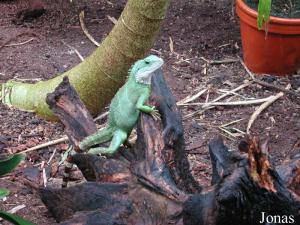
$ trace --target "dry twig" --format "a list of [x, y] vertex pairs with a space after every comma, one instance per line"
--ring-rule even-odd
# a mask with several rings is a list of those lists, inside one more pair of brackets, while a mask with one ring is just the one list
[[0, 50], [5, 47], [9, 47], [7, 45], [12, 41], [21, 36], [25, 35], [29, 35], [38, 36], [34, 33], [30, 32], [24, 32], [19, 34], [18, 34], [12, 37], [7, 40], [2, 44], [0, 46]]
[[217, 102], [199, 103], [193, 103], [179, 104], [179, 106], [202, 106], [202, 108], [205, 108], [209, 106], [229, 106], [246, 105], [259, 104], [268, 101], [274, 97], [275, 96], [268, 96], [270, 97], [259, 99], [249, 100], [245, 101], [241, 101], [225, 102]]
[[5, 45], [5, 47], [10, 47], [23, 45], [28, 43], [36, 39], [34, 38], [30, 38], [29, 40], [22, 42], [18, 43], [14, 43]]
[[19, 205], [9, 210], [8, 213], [12, 213], [13, 214], [26, 207], [23, 203], [22, 205]]
[[169, 44], [170, 52], [173, 53], [174, 53], [174, 45], [173, 41], [171, 37], [169, 37], [169, 42], [170, 40]]
[[55, 148], [52, 154], [47, 163], [47, 165], [50, 165], [50, 163], [54, 157], [55, 153], [56, 153], [57, 149]]
[[263, 104], [259, 106], [251, 116], [247, 126], [247, 131], [246, 129], [247, 134], [250, 134], [250, 130], [252, 125], [262, 111], [263, 111], [273, 103], [285, 94], [283, 92], [279, 92], [277, 95], [273, 96], [267, 101], [263, 103]]
[[[225, 98], [226, 97], [230, 95], [232, 95], [232, 93], [234, 93], [244, 88], [249, 86], [251, 83], [252, 82], [249, 82], [245, 83], [237, 87], [232, 90], [231, 90], [224, 94], [216, 98], [212, 101], [210, 102], [213, 103]], [[207, 105], [204, 106], [207, 107], [209, 106], [209, 104], [208, 102]]]
[[47, 179], [45, 167], [45, 161], [42, 161], [41, 166], [42, 172], [43, 184], [45, 188], [47, 185]]
[[115, 25], [117, 23], [117, 19], [108, 15], [107, 14], [107, 18]]
[[[225, 98], [235, 92], [249, 86], [251, 83], [252, 82], [248, 82], [246, 83], [245, 83], [222, 95], [218, 97], [212, 101], [210, 102], [216, 102], [220, 100]], [[197, 110], [194, 112], [184, 116], [183, 119], [184, 120], [192, 117], [196, 115], [196, 114], [200, 114], [207, 110], [216, 107], [214, 106], [208, 105], [210, 103], [205, 103], [208, 104], [201, 107], [201, 109]]]
[[238, 59], [225, 59], [223, 60], [210, 60], [209, 63], [211, 65], [223, 64], [227, 64], [237, 62], [240, 60]]
[[95, 44], [95, 45], [99, 47], [100, 45], [93, 37], [88, 31], [86, 26], [84, 22], [84, 11], [81, 11], [80, 15], [79, 13], [80, 24], [82, 29], [84, 33], [91, 42]]
[[84, 58], [77, 49], [72, 46], [68, 44], [62, 40], [62, 43], [68, 47], [77, 54], [77, 55], [81, 61], [84, 61]]
[[107, 112], [105, 112], [98, 116], [94, 119], [95, 122], [104, 118], [108, 116], [109, 112], [108, 110]]
[[26, 153], [32, 151], [41, 149], [47, 147], [58, 144], [62, 143], [66, 141], [68, 141], [68, 137], [66, 136], [63, 137], [55, 140], [50, 141], [46, 143], [41, 144], [28, 149], [20, 152], [21, 153]]
[[193, 101], [198, 98], [205, 93], [208, 89], [206, 88], [200, 91], [194, 95], [190, 95], [181, 100], [176, 103], [178, 104], [183, 104], [188, 103], [192, 101]]

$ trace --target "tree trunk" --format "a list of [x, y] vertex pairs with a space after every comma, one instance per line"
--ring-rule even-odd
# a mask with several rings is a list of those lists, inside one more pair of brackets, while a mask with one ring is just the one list
[[74, 86], [80, 97], [92, 115], [98, 114], [110, 101], [116, 92], [124, 83], [128, 70], [133, 63], [147, 54], [154, 42], [162, 21], [164, 17], [170, 1], [168, 0], [146, 0], [142, 1], [138, 0], [129, 0], [118, 21], [109, 35], [97, 49], [87, 58], [83, 62], [61, 75], [49, 80], [31, 84], [9, 81], [3, 84], [0, 90], [0, 97], [5, 104], [18, 108], [22, 110], [34, 112], [43, 117], [49, 119], [56, 119], [46, 103], [46, 95], [54, 90], [62, 80], [63, 76], [68, 76], [71, 83]]

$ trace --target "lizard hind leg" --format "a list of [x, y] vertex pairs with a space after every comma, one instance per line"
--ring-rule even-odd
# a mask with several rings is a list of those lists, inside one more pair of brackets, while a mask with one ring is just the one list
[[109, 147], [107, 148], [102, 147], [92, 148], [88, 151], [88, 153], [95, 154], [100, 154], [113, 155], [118, 149], [121, 145], [122, 144], [124, 143], [127, 138], [127, 133], [121, 130], [117, 130], [113, 133], [113, 137]]
[[107, 127], [102, 130], [100, 130], [93, 134], [85, 138], [80, 142], [79, 147], [82, 150], [86, 150], [95, 145], [103, 143], [108, 141], [112, 139], [114, 133], [112, 129], [109, 127]]

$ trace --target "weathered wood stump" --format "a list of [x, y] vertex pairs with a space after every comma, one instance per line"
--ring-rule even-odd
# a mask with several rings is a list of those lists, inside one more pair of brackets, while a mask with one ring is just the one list
[[[230, 152], [220, 139], [213, 140], [209, 145], [209, 149], [213, 166], [212, 189], [204, 193], [193, 195], [185, 202], [184, 213], [184, 224], [215, 224], [219, 225], [224, 224], [241, 225], [276, 224], [285, 224], [285, 221], [293, 221], [288, 217], [292, 217], [294, 224], [299, 224], [299, 203], [293, 196], [292, 192], [283, 181], [275, 170], [271, 167], [267, 158], [267, 145], [264, 144], [260, 145], [257, 138], [253, 138], [243, 143], [241, 150], [248, 153], [244, 155], [237, 153]], [[286, 169], [282, 168], [283, 172]], [[263, 221], [263, 214], [265, 219]]]
[[[88, 182], [64, 189], [41, 189], [40, 193], [43, 201], [53, 216], [64, 224], [107, 224], [168, 224], [219, 225], [223, 224], [240, 225], [257, 225], [262, 219], [262, 211], [267, 215], [279, 216], [282, 222], [285, 216], [293, 217], [295, 224], [299, 224], [299, 207], [300, 163], [299, 158], [295, 158], [276, 169], [272, 168], [267, 158], [266, 145], [260, 145], [258, 139], [252, 139], [240, 145], [241, 153], [228, 151], [221, 139], [215, 139], [209, 145], [209, 149], [213, 168], [212, 187], [208, 190], [201, 191], [201, 187], [196, 183], [189, 170], [189, 166], [184, 147], [183, 130], [181, 122], [181, 117], [172, 94], [166, 85], [160, 69], [153, 77], [153, 86], [150, 104], [155, 105], [162, 116], [162, 121], [156, 121], [148, 115], [141, 114], [137, 127], [137, 143], [130, 148], [122, 147], [114, 157], [106, 159], [93, 155], [81, 153], [74, 156], [74, 162], [82, 172]], [[85, 127], [93, 127], [92, 118], [88, 116], [77, 120], [74, 111], [82, 113], [84, 108], [74, 91], [60, 91], [71, 89], [66, 78], [64, 81], [48, 99], [50, 106], [66, 127], [66, 131], [74, 146], [87, 135], [94, 132], [94, 128], [89, 130]]]

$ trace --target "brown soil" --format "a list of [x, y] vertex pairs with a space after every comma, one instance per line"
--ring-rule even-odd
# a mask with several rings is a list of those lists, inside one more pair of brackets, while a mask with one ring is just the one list
[[[154, 47], [165, 60], [164, 72], [168, 82], [178, 100], [205, 88], [209, 87], [209, 94], [206, 93], [194, 102], [203, 102], [212, 100], [219, 95], [221, 90], [231, 90], [250, 79], [244, 69], [239, 62], [220, 64], [208, 64], [206, 60], [219, 60], [234, 58], [241, 54], [241, 48], [238, 19], [232, 15], [232, 0], [213, 1], [209, 0], [178, 0], [172, 2], [170, 9], [157, 41]], [[82, 32], [78, 20], [79, 11], [84, 9], [86, 14], [86, 24], [91, 34], [100, 41], [107, 35], [113, 26], [107, 15], [118, 18], [124, 6], [124, 1], [110, 0], [112, 1], [97, 0], [87, 1], [77, 0], [72, 4], [67, 1], [54, 1], [46, 0], [47, 12], [39, 18], [16, 26], [12, 21], [17, 10], [25, 6], [13, 1], [0, 1], [0, 44], [20, 33], [25, 33], [11, 43], [19, 43], [34, 38], [31, 42], [22, 45], [0, 49], [0, 82], [4, 82], [10, 79], [47, 79], [67, 70], [80, 62], [77, 56], [64, 42], [74, 47], [86, 58], [95, 48]], [[214, 137], [220, 135], [228, 135], [220, 130], [217, 126], [241, 119], [230, 127], [245, 131], [248, 121], [257, 106], [246, 106], [218, 107], [184, 120], [186, 143], [192, 170], [198, 181], [205, 186], [209, 186], [211, 171], [207, 143]], [[66, 144], [61, 144], [36, 151], [28, 153], [26, 162], [10, 176], [0, 179], [0, 187], [9, 187], [12, 191], [5, 201], [0, 200], [0, 209], [8, 210], [18, 205], [25, 204], [25, 208], [16, 213], [40, 225], [56, 224], [47, 211], [36, 194], [28, 186], [23, 184], [22, 177], [26, 177], [34, 182], [42, 183], [40, 167], [41, 162], [47, 162], [55, 150], [54, 158], [46, 169], [47, 177], [54, 176], [54, 181], [61, 180], [61, 170], [55, 174], [60, 155], [66, 148]], [[261, 114], [254, 124], [250, 132], [263, 138], [270, 137], [270, 156], [273, 163], [278, 164], [293, 151], [298, 150], [300, 124], [299, 120], [300, 106], [296, 100], [285, 95]], [[0, 156], [7, 153], [15, 153], [44, 142], [58, 138], [63, 135], [63, 128], [60, 124], [47, 122], [30, 113], [22, 112], [0, 105]], [[253, 84], [237, 93], [244, 97], [261, 98], [272, 95], [278, 92]], [[285, 86], [291, 82], [293, 91], [299, 88], [300, 80], [298, 76], [281, 78], [266, 76], [263, 78], [275, 85]], [[225, 137], [226, 143], [232, 150], [237, 150], [237, 146], [242, 137]], [[194, 106], [182, 107], [183, 117], [198, 109]], [[174, 53], [170, 48], [170, 38], [174, 44]], [[238, 95], [230, 100], [242, 99]], [[34, 137], [25, 137], [26, 134], [34, 134]]]

